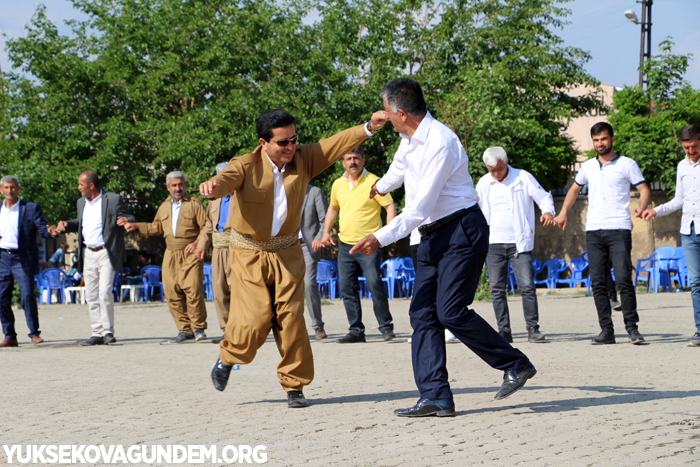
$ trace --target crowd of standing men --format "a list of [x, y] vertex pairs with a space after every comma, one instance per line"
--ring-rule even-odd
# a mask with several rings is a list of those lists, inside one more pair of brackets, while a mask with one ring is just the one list
[[[445, 341], [456, 337], [494, 369], [503, 371], [504, 382], [494, 398], [503, 399], [518, 390], [538, 372], [526, 356], [514, 347], [506, 295], [509, 262], [520, 286], [529, 343], [546, 341], [540, 328], [532, 262], [537, 203], [542, 225], [566, 228], [567, 216], [583, 186], [588, 185], [586, 237], [592, 287], [601, 332], [592, 345], [616, 343], [607, 283], [611, 264], [619, 287], [624, 325], [632, 345], [646, 342], [638, 329], [639, 318], [632, 280], [630, 186], [638, 188], [641, 202], [633, 214], [648, 221], [683, 208], [681, 233], [687, 259], [697, 331], [688, 344], [700, 347], [700, 244], [693, 224], [700, 215], [700, 184], [695, 174], [700, 158], [700, 126], [690, 124], [678, 133], [687, 157], [679, 165], [675, 199], [655, 209], [647, 209], [651, 194], [635, 161], [613, 152], [614, 134], [611, 125], [599, 122], [590, 129], [597, 156], [582, 164], [557, 216], [552, 198], [529, 172], [511, 166], [504, 148], [490, 147], [482, 156], [489, 172], [474, 185], [468, 170], [468, 157], [457, 135], [429, 114], [419, 83], [402, 77], [386, 83], [380, 95], [384, 109], [374, 113], [369, 121], [313, 144], [299, 145], [294, 116], [283, 110], [266, 111], [255, 125], [260, 144], [253, 152], [216, 166], [216, 176], [198, 187], [202, 196], [212, 199], [206, 211], [199, 200], [188, 195], [186, 175], [172, 171], [165, 179], [170, 196], [161, 204], [152, 223], [137, 222], [118, 194], [102, 191], [98, 175], [88, 170], [78, 178], [77, 218], [49, 226], [37, 205], [19, 199], [20, 181], [11, 175], [1, 178], [4, 201], [0, 210], [0, 314], [5, 338], [0, 347], [18, 346], [10, 300], [15, 280], [19, 283], [30, 338], [35, 345], [42, 342], [32, 279], [39, 271], [36, 233], [51, 239], [63, 232], [78, 232], [77, 269], [83, 273], [93, 333], [84, 346], [115, 343], [113, 277], [124, 261], [124, 232], [138, 231], [143, 237], [164, 235], [166, 246], [162, 269], [165, 298], [179, 333], [170, 343], [206, 340], [206, 310], [203, 299], [203, 261], [208, 245], [213, 244], [212, 271], [216, 309], [221, 330], [219, 357], [212, 367], [211, 378], [216, 390], [225, 390], [233, 366], [251, 363], [272, 330], [281, 358], [276, 372], [292, 409], [309, 405], [302, 391], [314, 378], [313, 355], [303, 313], [304, 294], [316, 340], [326, 339], [316, 279], [320, 248], [333, 244], [331, 229], [339, 217], [338, 266], [341, 292], [350, 330], [338, 343], [365, 343], [358, 279], [362, 271], [384, 341], [395, 339], [387, 293], [380, 276], [380, 249], [410, 235], [416, 275], [410, 313], [413, 370], [420, 397], [414, 406], [394, 411], [398, 416], [454, 416], [455, 408], [447, 376]], [[381, 178], [365, 170], [363, 144], [389, 121], [402, 140], [387, 173]], [[498, 331], [470, 308], [484, 263], [488, 266]], [[345, 173], [333, 183], [328, 207], [320, 189], [308, 182], [342, 157]], [[399, 215], [389, 192], [404, 185], [406, 204]], [[382, 226], [381, 209], [386, 209], [387, 224]]]

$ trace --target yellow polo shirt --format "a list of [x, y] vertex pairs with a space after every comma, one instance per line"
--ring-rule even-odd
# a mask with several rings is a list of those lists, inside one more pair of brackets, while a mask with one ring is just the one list
[[364, 170], [359, 182], [351, 187], [345, 175], [334, 182], [332, 186], [330, 205], [339, 207], [340, 240], [344, 243], [353, 245], [366, 236], [375, 232], [382, 227], [382, 223], [380, 214], [381, 206], [387, 206], [393, 203], [392, 197], [388, 194], [384, 196], [375, 196], [373, 200], [369, 198], [370, 188], [380, 178]]

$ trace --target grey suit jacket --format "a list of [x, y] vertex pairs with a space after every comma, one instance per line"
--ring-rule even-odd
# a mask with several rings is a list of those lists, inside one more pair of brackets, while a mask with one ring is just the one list
[[306, 191], [301, 218], [301, 229], [303, 241], [312, 257], [316, 260], [321, 259], [322, 251], [314, 251], [312, 247], [312, 243], [314, 239], [321, 239], [323, 235], [323, 226], [327, 209], [327, 204], [325, 198], [321, 189], [312, 185], [308, 185]]
[[[115, 270], [121, 269], [125, 255], [124, 228], [117, 225], [117, 218], [122, 216], [127, 218], [131, 222], [136, 222], [135, 218], [130, 212], [124, 203], [122, 198], [119, 194], [102, 191], [102, 214], [103, 236], [108, 254], [112, 265]], [[81, 273], [83, 270], [85, 245], [83, 241], [82, 226], [83, 211], [85, 206], [86, 201], [86, 197], [81, 197], [77, 202], [77, 218], [72, 220], [67, 221], [66, 231], [71, 232], [78, 232], [78, 241], [79, 249], [77, 259], [77, 268]]]

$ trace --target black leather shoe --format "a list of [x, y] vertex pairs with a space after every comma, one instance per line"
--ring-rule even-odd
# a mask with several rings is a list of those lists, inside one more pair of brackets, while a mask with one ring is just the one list
[[537, 372], [534, 366], [529, 361], [525, 367], [516, 369], [512, 368], [505, 371], [504, 380], [500, 389], [493, 399], [497, 400], [501, 400], [511, 395], [524, 386], [527, 380], [535, 376]]
[[614, 331], [610, 330], [603, 330], [596, 338], [591, 341], [591, 344], [594, 345], [615, 344], [616, 343], [614, 333]]
[[511, 332], [505, 331], [499, 331], [499, 334], [509, 343], [513, 343], [512, 335]]
[[645, 341], [644, 337], [641, 335], [637, 329], [633, 329], [633, 330], [628, 331], [628, 335], [632, 344], [634, 345], [638, 345], [644, 343]]
[[233, 367], [229, 365], [223, 364], [218, 358], [216, 363], [212, 365], [211, 377], [214, 386], [218, 391], [222, 391], [226, 388], [227, 384], [231, 371]]
[[358, 335], [350, 333], [349, 333], [345, 336], [337, 340], [337, 343], [345, 344], [348, 343], [365, 343], [366, 341], [364, 333]]
[[105, 344], [109, 344], [116, 343], [117, 341], [115, 337], [114, 337], [112, 333], [108, 333], [103, 336], [103, 343]]
[[86, 341], [81, 342], [82, 347], [83, 346], [87, 346], [102, 345], [104, 344], [104, 340], [102, 336], [92, 336], [91, 338]]
[[430, 416], [447, 417], [451, 417], [455, 416], [455, 410], [454, 401], [451, 399], [431, 399], [421, 398], [413, 407], [402, 409], [398, 409], [393, 412], [397, 415], [404, 417], [425, 417]]
[[291, 408], [301, 408], [309, 406], [308, 402], [305, 398], [302, 391], [287, 391], [288, 407]]
[[545, 342], [546, 338], [546, 336], [539, 331], [539, 326], [534, 326], [529, 329], [528, 330], [528, 342], [533, 343], [540, 343]]
[[396, 338], [396, 334], [392, 331], [394, 330], [384, 330], [386, 331], [382, 331], [383, 340], [386, 341], [390, 341]]

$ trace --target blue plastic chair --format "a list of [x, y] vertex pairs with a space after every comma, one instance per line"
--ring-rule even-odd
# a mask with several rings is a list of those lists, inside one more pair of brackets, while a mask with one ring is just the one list
[[662, 285], [662, 291], [667, 286], [670, 292], [672, 289], [672, 282], [674, 281], [678, 283], [681, 290], [685, 285], [687, 283], [682, 276], [680, 262], [686, 258], [682, 247], [676, 247], [673, 255], [669, 258], [659, 258], [659, 265], [660, 281]]
[[127, 267], [119, 269], [115, 273], [113, 284], [113, 291], [114, 300], [121, 303], [121, 287], [124, 282], [122, 276], [131, 273], [131, 269]]
[[203, 266], [203, 290], [205, 299], [210, 301], [214, 301], [213, 287], [212, 270], [212, 265], [209, 263], [205, 263]]
[[559, 277], [560, 273], [567, 269], [566, 262], [562, 259], [554, 258], [549, 260], [544, 263], [543, 268], [547, 270], [547, 279], [543, 281], [537, 281], [534, 283], [545, 283], [547, 286], [547, 288], [556, 289], [557, 282], [556, 282]]
[[401, 277], [400, 272], [403, 267], [403, 260], [400, 258], [391, 258], [381, 263], [380, 267], [382, 271], [382, 280], [386, 286], [389, 300], [393, 300], [396, 289], [396, 284], [398, 283], [399, 296], [403, 298], [402, 282], [403, 282]]
[[400, 272], [400, 277], [401, 277], [406, 296], [407, 297], [412, 296], [413, 291], [413, 287], [415, 283], [416, 274], [413, 262], [411, 257], [404, 257], [400, 259], [403, 261], [403, 266]]
[[341, 299], [340, 286], [337, 262], [330, 260], [320, 260], [317, 269], [317, 283], [321, 297], [328, 297], [331, 301], [337, 296]]
[[162, 280], [162, 268], [159, 266], [147, 266], [141, 269], [141, 273], [143, 274], [143, 280], [145, 300], [149, 302], [156, 288], [160, 289], [161, 302], [165, 302], [164, 296], [164, 292]]
[[58, 303], [62, 304], [65, 303], [65, 272], [62, 270], [57, 268], [53, 268], [42, 271], [39, 275], [40, 279], [39, 288], [40, 294], [39, 303], [43, 305], [43, 291], [47, 289], [47, 304], [51, 304], [53, 290], [57, 290], [57, 297]]
[[566, 266], [567, 270], [571, 266], [571, 277], [563, 279], [557, 278], [556, 283], [568, 284], [570, 288], [575, 288], [580, 283], [584, 284], [584, 286], [589, 287], [590, 282], [588, 277], [584, 278], [583, 275], [587, 268], [588, 270], [589, 263], [581, 257], [573, 258]]
[[515, 289], [518, 287], [514, 272], [511, 264], [509, 260], [507, 267], [508, 269], [507, 282], [507, 291], [511, 291], [511, 294], [515, 295]]
[[[639, 281], [646, 282], [647, 284], [647, 294], [651, 286], [653, 293], [658, 293], [658, 289], [661, 285], [661, 275], [659, 269], [659, 258], [672, 258], [676, 248], [669, 246], [658, 248], [649, 258], [638, 259], [635, 274], [634, 286], [636, 288]], [[646, 276], [640, 275], [646, 273]]]

